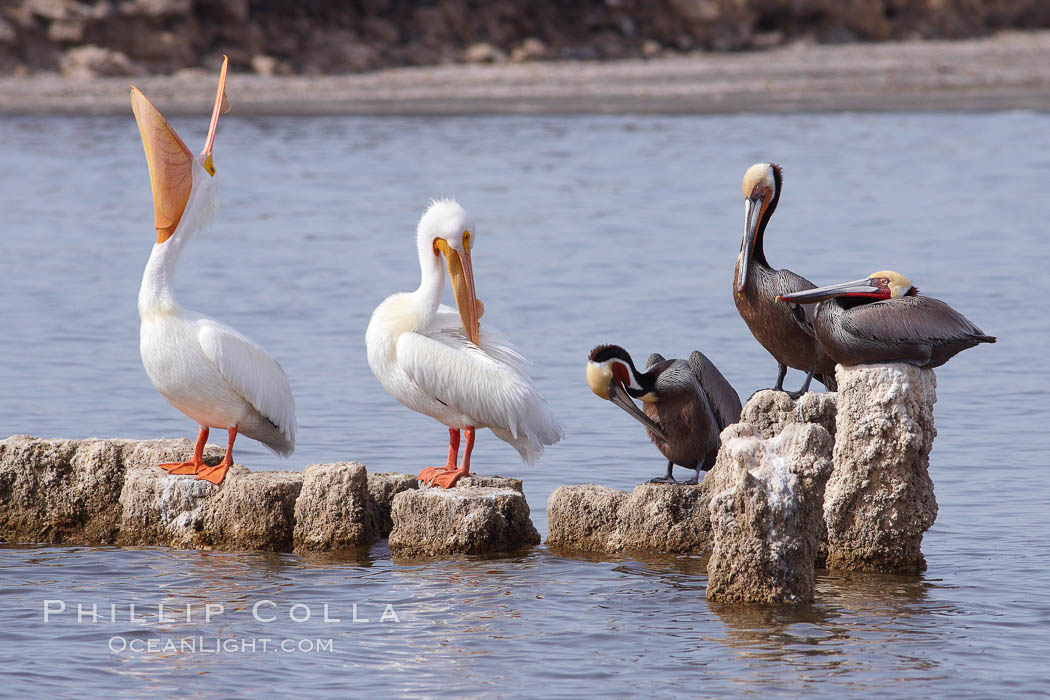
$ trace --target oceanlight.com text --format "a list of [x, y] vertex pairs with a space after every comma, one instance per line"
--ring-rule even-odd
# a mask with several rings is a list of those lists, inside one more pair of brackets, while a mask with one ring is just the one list
[[121, 654], [177, 654], [181, 653], [202, 654], [278, 653], [335, 653], [334, 639], [246, 638], [216, 638], [194, 637], [141, 639], [118, 636], [109, 638], [108, 645], [110, 652]]

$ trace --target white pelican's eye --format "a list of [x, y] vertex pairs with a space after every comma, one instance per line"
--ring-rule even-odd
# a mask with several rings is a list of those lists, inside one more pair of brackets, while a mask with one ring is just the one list
[[462, 239], [465, 250], [471, 250], [473, 244], [472, 237], [470, 231], [464, 231]]

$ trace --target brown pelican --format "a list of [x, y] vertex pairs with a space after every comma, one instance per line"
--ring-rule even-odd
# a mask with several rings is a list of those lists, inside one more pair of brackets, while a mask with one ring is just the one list
[[830, 390], [835, 390], [834, 363], [820, 351], [811, 327], [813, 311], [796, 309], [776, 302], [778, 296], [816, 287], [806, 279], [786, 269], [775, 270], [768, 263], [764, 254], [763, 239], [767, 224], [778, 204], [782, 183], [782, 173], [780, 165], [761, 163], [749, 167], [743, 178], [742, 189], [745, 199], [745, 230], [734, 274], [734, 298], [736, 306], [755, 338], [778, 361], [778, 375], [774, 390], [782, 391], [787, 368], [791, 367], [808, 373], [799, 392], [788, 392], [794, 399], [807, 392], [814, 376]]
[[926, 368], [938, 367], [963, 350], [984, 342], [995, 343], [997, 338], [985, 334], [972, 323], [945, 303], [937, 299], [918, 295], [918, 291], [907, 278], [893, 271], [878, 271], [861, 280], [782, 295], [780, 301], [808, 304], [824, 301], [817, 308], [813, 326], [816, 337], [828, 355], [837, 363], [846, 366], [870, 363], [900, 361]]
[[[646, 372], [639, 374], [628, 351], [617, 345], [601, 345], [591, 351], [586, 371], [587, 382], [595, 394], [616, 404], [646, 426], [650, 438], [668, 461], [666, 476], [653, 478], [650, 482], [697, 484], [700, 470], [706, 471], [714, 465], [720, 443], [719, 434], [728, 425], [739, 420], [741, 404], [737, 393], [710, 360], [699, 351], [693, 351], [688, 361], [677, 359], [666, 360], [655, 352], [648, 358]], [[678, 483], [672, 474], [674, 464], [696, 471], [688, 481]], [[631, 397], [643, 400], [644, 411], [638, 409]]]

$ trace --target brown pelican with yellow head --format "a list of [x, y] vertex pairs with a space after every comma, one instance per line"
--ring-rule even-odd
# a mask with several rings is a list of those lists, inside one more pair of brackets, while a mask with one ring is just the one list
[[922, 296], [907, 278], [893, 271], [878, 271], [861, 280], [781, 295], [778, 300], [798, 304], [811, 304], [819, 302], [813, 324], [816, 338], [832, 361], [845, 366], [883, 362], [905, 362], [924, 368], [936, 368], [958, 353], [980, 343], [995, 343], [997, 338], [988, 335], [944, 302], [934, 298]]
[[821, 350], [814, 337], [811, 325], [813, 313], [810, 309], [798, 309], [776, 302], [778, 296], [816, 287], [810, 281], [786, 269], [773, 269], [766, 260], [763, 243], [766, 227], [779, 201], [782, 184], [782, 170], [778, 164], [760, 163], [751, 166], [744, 175], [742, 188], [745, 199], [745, 230], [734, 274], [733, 290], [736, 307], [756, 339], [778, 362], [778, 375], [774, 390], [783, 391], [783, 383], [788, 367], [806, 372], [807, 376], [800, 390], [788, 394], [795, 399], [808, 390], [814, 376], [830, 390], [835, 390], [834, 364]]
[[[637, 371], [629, 353], [618, 345], [601, 345], [591, 351], [586, 370], [588, 385], [595, 394], [614, 403], [645, 426], [650, 438], [668, 461], [666, 475], [650, 480], [655, 483], [698, 483], [699, 471], [706, 471], [714, 465], [720, 443], [719, 434], [728, 425], [739, 420], [741, 404], [737, 393], [710, 360], [699, 351], [693, 351], [688, 361], [677, 359], [667, 360], [655, 353], [649, 356], [645, 373]], [[696, 471], [686, 482], [678, 482], [673, 476], [673, 467], [676, 464]], [[643, 410], [638, 410], [633, 398], [643, 401]]]

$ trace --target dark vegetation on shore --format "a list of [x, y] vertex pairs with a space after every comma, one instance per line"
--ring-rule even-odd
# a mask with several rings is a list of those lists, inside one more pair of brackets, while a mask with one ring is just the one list
[[223, 53], [229, 54], [233, 69], [264, 74], [309, 74], [361, 72], [383, 67], [461, 62], [491, 62], [566, 59], [594, 60], [661, 56], [674, 53], [760, 49], [800, 40], [832, 43], [919, 38], [959, 38], [985, 35], [999, 30], [1050, 27], [1050, 0], [361, 0], [353, 2], [258, 0], [0, 0], [0, 71], [9, 75], [56, 70], [73, 77], [170, 73], [189, 68], [216, 67]]

